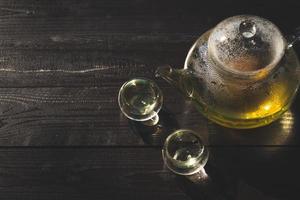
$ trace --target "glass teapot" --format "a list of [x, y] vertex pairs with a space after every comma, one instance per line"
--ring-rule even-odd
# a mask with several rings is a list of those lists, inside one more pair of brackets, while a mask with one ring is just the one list
[[203, 34], [194, 44], [189, 51], [183, 69], [173, 69], [168, 66], [159, 67], [156, 72], [156, 76], [161, 77], [176, 87], [186, 96], [194, 101], [199, 111], [211, 120], [219, 124], [227, 127], [244, 129], [249, 128], [253, 128], [266, 125], [279, 118], [289, 107], [294, 97], [299, 85], [300, 74], [298, 57], [292, 47], [297, 38], [291, 36], [291, 41], [287, 41], [283, 36], [279, 29], [271, 22], [267, 20], [256, 16], [243, 15], [228, 18], [218, 24], [217, 26]]

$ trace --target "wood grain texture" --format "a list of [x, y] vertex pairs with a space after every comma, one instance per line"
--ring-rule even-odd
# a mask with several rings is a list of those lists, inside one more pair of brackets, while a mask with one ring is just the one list
[[1, 150], [0, 156], [2, 160], [0, 166], [1, 171], [0, 178], [0, 191], [1, 197], [8, 200], [13, 199], [31, 199], [29, 200], [40, 199], [124, 199], [150, 199], [154, 198], [165, 199], [189, 199], [172, 181], [173, 175], [164, 169], [160, 157], [160, 151], [152, 149], [119, 148], [113, 149], [109, 148], [95, 149], [72, 149], [17, 149]]
[[[222, 199], [226, 200], [233, 199], [267, 199], [271, 200], [280, 199], [292, 199], [299, 189], [299, 185], [292, 182], [299, 180], [299, 174], [290, 173], [300, 167], [293, 157], [299, 154], [299, 148], [291, 149], [284, 149], [279, 156], [272, 157], [273, 162], [285, 158], [288, 162], [281, 162], [271, 167], [265, 164], [269, 162], [264, 156], [258, 156], [253, 149], [248, 147], [240, 148], [239, 153], [235, 147], [215, 148], [206, 167], [208, 177], [199, 179], [198, 175], [187, 177], [176, 176], [167, 170], [163, 164], [160, 149], [140, 147], [138, 148], [128, 147], [114, 148], [25, 148], [0, 148], [0, 191], [1, 197], [8, 200], [17, 199], [31, 200], [70, 199], [156, 199], [202, 199], [209, 200]], [[283, 173], [281, 169], [288, 166], [290, 170]], [[270, 154], [274, 153], [274, 148], [267, 148]], [[257, 162], [251, 162], [254, 158]]]
[[[164, 108], [159, 116], [168, 130], [162, 132], [130, 122], [120, 112], [117, 102], [118, 91], [123, 82], [134, 77], [145, 77], [154, 79], [154, 71], [160, 65], [168, 64], [176, 68], [181, 68], [189, 48], [200, 35], [224, 18], [239, 14], [255, 14], [269, 19], [279, 26], [285, 33], [289, 33], [299, 26], [300, 4], [296, 1], [251, 1], [229, 0], [220, 2], [212, 1], [202, 1], [114, 0], [84, 0], [44, 0], [9, 0], [0, 2], [0, 147], [0, 198], [5, 200], [102, 199], [168, 199], [177, 200], [194, 199], [279, 200], [297, 199], [299, 188], [299, 157], [299, 151], [300, 95], [298, 95], [290, 111], [282, 118], [269, 126], [257, 129], [242, 131], [223, 128], [208, 121], [198, 113], [190, 102], [184, 100], [176, 90], [161, 80], [156, 79], [165, 96]], [[168, 171], [162, 162], [160, 148], [166, 136], [175, 128], [191, 128], [203, 136], [210, 149], [210, 157], [206, 171], [210, 179], [209, 183], [202, 183], [199, 177], [178, 177]]]

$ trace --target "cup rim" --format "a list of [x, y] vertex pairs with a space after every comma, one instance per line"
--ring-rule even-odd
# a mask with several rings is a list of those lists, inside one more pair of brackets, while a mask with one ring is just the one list
[[198, 134], [197, 135], [195, 131], [187, 129], [180, 129], [176, 130], [172, 133], [166, 138], [164, 148], [163, 148], [165, 151], [166, 155], [168, 158], [169, 159], [176, 163], [181, 164], [183, 164], [187, 161], [182, 161], [174, 159], [170, 154], [168, 150], [169, 140], [173, 137], [179, 132], [188, 132], [188, 133], [193, 135], [194, 136], [200, 141], [202, 142], [203, 146], [202, 150], [201, 148], [201, 153], [199, 153], [195, 159], [200, 159], [200, 158], [202, 155], [204, 151], [205, 147], [203, 143], [203, 141], [202, 136], [201, 138]]
[[[123, 83], [119, 90], [118, 95], [118, 104], [120, 109], [125, 116], [130, 119], [136, 121], [146, 121], [151, 119], [157, 115], [159, 115], [158, 114], [162, 107], [163, 101], [163, 94], [159, 86], [152, 80], [147, 78], [141, 77], [135, 77], [137, 78], [132, 78], [127, 81]], [[162, 101], [161, 105], [159, 105], [157, 109], [153, 110], [146, 118], [138, 119], [133, 117], [129, 115], [125, 111], [121, 105], [121, 96], [122, 96], [121, 92], [124, 87], [130, 82], [134, 80], [139, 80], [148, 81], [152, 83], [158, 90], [161, 95], [161, 101]]]

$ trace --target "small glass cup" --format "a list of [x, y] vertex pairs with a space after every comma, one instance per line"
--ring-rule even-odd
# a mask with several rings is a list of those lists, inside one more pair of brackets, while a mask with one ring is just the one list
[[196, 173], [203, 169], [208, 159], [209, 153], [207, 149], [204, 145], [203, 140], [195, 132], [191, 130], [181, 129], [177, 130], [167, 137], [163, 147], [162, 154], [164, 162], [169, 169], [175, 173], [181, 175], [191, 175]]
[[118, 100], [119, 106], [123, 114], [130, 119], [136, 121], [140, 121], [144, 124], [150, 126], [156, 125], [159, 120], [158, 113], [162, 106], [163, 101], [163, 97], [162, 92], [158, 86], [154, 81], [148, 79], [142, 78], [136, 78], [128, 81], [123, 84], [119, 91]]

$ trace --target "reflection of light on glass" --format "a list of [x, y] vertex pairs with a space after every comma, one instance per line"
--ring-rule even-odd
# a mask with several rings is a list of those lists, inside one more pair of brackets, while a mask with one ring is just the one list
[[132, 82], [132, 86], [136, 86], [136, 80], [133, 80]]
[[285, 133], [287, 133], [291, 132], [291, 130], [293, 126], [294, 122], [294, 118], [292, 113], [290, 111], [286, 111], [288, 112], [285, 112], [280, 120], [280, 123], [282, 128]]
[[198, 175], [199, 173], [199, 178], [203, 179], [208, 178], [208, 176], [204, 168], [203, 168], [199, 171]]
[[227, 132], [238, 133], [254, 133], [252, 134], [235, 134], [231, 135], [232, 139], [240, 144], [253, 145], [272, 145], [276, 145], [272, 148], [272, 152], [268, 146], [265, 150], [266, 153], [277, 152], [274, 150], [279, 150], [283, 148], [279, 147], [274, 147], [277, 145], [285, 145], [290, 144], [292, 139], [295, 132], [294, 130], [293, 132], [294, 126], [294, 119], [293, 113], [289, 110], [282, 114], [282, 116], [276, 121], [275, 121], [267, 126], [265, 126], [255, 129], [251, 129], [242, 131], [238, 130], [234, 131], [233, 130]]
[[275, 98], [270, 101], [271, 100], [269, 100], [261, 104], [258, 108], [258, 109], [252, 112], [249, 112], [245, 114], [245, 118], [248, 119], [256, 118], [258, 117], [262, 118], [263, 117], [271, 115], [269, 114], [271, 113], [275, 113], [281, 110], [282, 108], [282, 101], [279, 99], [275, 99]]
[[266, 111], [270, 110], [271, 106], [270, 104], [267, 104], [263, 106], [264, 110], [266, 110]]
[[286, 103], [286, 99], [285, 97], [287, 96], [286, 91], [288, 90], [284, 84], [276, 84], [276, 88], [275, 86], [270, 88], [269, 91], [270, 94], [265, 97], [265, 99], [260, 102], [258, 107], [256, 107], [252, 110], [248, 112], [245, 113], [244, 117], [247, 119], [259, 118], [263, 118], [274, 114], [280, 112]]
[[224, 36], [224, 35], [220, 37], [220, 42], [223, 42], [227, 39], [226, 36]]
[[187, 178], [193, 182], [193, 183], [200, 184], [206, 183], [208, 182], [210, 178], [206, 172], [204, 168], [203, 167], [200, 171], [192, 175], [187, 176]]
[[[275, 145], [283, 145], [288, 144], [289, 140], [291, 137], [293, 133], [292, 128], [293, 130], [294, 119], [293, 115], [291, 111], [288, 111], [284, 113], [277, 123], [278, 123], [279, 127], [277, 126], [275, 126], [271, 131], [270, 129], [271, 138], [269, 139], [268, 144]], [[272, 149], [275, 150], [275, 148]]]
[[[197, 159], [192, 157], [193, 156], [189, 155], [188, 154], [187, 159], [185, 162], [186, 167], [191, 167], [195, 166], [196, 163], [197, 165]], [[176, 159], [178, 158], [173, 158]]]

